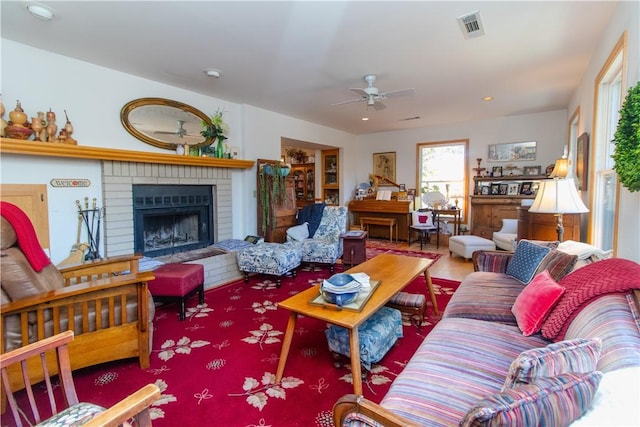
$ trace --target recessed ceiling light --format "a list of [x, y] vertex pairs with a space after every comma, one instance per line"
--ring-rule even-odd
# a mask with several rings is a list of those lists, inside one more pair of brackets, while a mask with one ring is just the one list
[[54, 12], [46, 6], [39, 4], [34, 3], [32, 4], [28, 4], [27, 7], [28, 11], [35, 17], [42, 20], [48, 21], [52, 20], [54, 16]]
[[481, 99], [484, 101], [492, 101], [494, 98], [491, 96], [486, 96]]
[[221, 73], [219, 70], [215, 69], [207, 69], [203, 71], [207, 76], [212, 77], [219, 78]]
[[362, 120], [363, 121], [367, 121], [370, 119], [367, 117], [362, 117], [361, 121]]

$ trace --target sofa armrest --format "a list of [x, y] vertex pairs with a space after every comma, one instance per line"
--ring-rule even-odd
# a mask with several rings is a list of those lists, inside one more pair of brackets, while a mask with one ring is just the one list
[[386, 427], [409, 427], [413, 426], [417, 427], [417, 425], [410, 422], [375, 403], [355, 394], [347, 394], [339, 399], [333, 407], [333, 419], [335, 427], [344, 427], [348, 425], [344, 423], [346, 416], [354, 412], [360, 414], [361, 418], [358, 425], [368, 425], [375, 426], [382, 425]]
[[513, 254], [512, 252], [496, 251], [477, 251], [472, 254], [472, 257], [474, 271], [478, 271], [500, 273], [506, 273], [508, 264]]
[[80, 264], [58, 268], [65, 282], [65, 286], [68, 286], [84, 282], [94, 281], [100, 279], [126, 274], [139, 272], [138, 262], [141, 257], [140, 255], [125, 255], [87, 261]]
[[[112, 277], [65, 287], [0, 305], [0, 331], [2, 335], [0, 352], [5, 353], [6, 318], [17, 316], [19, 320], [14, 325], [20, 330], [10, 331], [20, 336], [21, 347], [34, 341], [42, 339], [49, 335], [55, 334], [67, 329], [73, 330], [76, 335], [110, 328], [119, 325], [138, 323], [137, 328], [142, 332], [147, 332], [148, 304], [149, 300], [147, 282], [154, 278], [152, 271]], [[127, 301], [135, 299], [137, 303], [137, 321], [129, 317], [126, 307]], [[106, 320], [99, 316], [94, 316], [97, 308], [107, 310]], [[67, 322], [71, 316], [76, 321]]]

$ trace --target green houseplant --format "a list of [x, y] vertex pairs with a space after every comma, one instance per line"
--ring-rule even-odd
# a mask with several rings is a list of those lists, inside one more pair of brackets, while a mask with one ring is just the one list
[[215, 153], [215, 157], [222, 158], [224, 155], [224, 140], [228, 139], [225, 135], [229, 130], [228, 126], [223, 119], [223, 112], [219, 110], [211, 117], [211, 122], [210, 124], [203, 120], [201, 123], [203, 130], [199, 133], [206, 138], [208, 147], [217, 141], [214, 153]]
[[259, 165], [258, 178], [259, 176], [259, 199], [262, 217], [261, 225], [262, 233], [266, 232], [267, 227], [271, 225], [271, 216], [274, 206], [279, 206], [284, 203], [286, 194], [286, 178], [289, 174], [291, 169], [290, 165], [280, 161], [272, 163], [266, 163]]
[[615, 150], [612, 156], [615, 162], [614, 167], [622, 185], [632, 192], [640, 191], [640, 81], [635, 86], [630, 88], [621, 109], [617, 129], [614, 135], [613, 141], [615, 145]]

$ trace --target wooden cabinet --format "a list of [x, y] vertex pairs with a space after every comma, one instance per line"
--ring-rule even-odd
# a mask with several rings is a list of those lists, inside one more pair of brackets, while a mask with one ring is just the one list
[[293, 178], [295, 191], [296, 204], [299, 209], [307, 205], [315, 203], [315, 164], [301, 164], [299, 165], [293, 165], [291, 174]]
[[517, 208], [521, 206], [521, 202], [522, 198], [497, 197], [485, 196], [471, 196], [471, 234], [479, 236], [488, 239], [492, 239], [493, 232], [501, 229], [502, 225], [502, 219], [508, 218], [513, 219], [518, 219], [518, 213]]
[[[555, 214], [529, 213], [529, 207], [518, 207], [518, 239], [544, 240], [548, 240], [552, 241], [557, 240], [557, 233], [556, 226], [557, 222]], [[563, 240], [569, 240], [580, 241], [580, 224], [581, 214], [563, 214], [563, 225], [564, 231]]]
[[261, 172], [266, 164], [270, 166], [276, 165], [279, 161], [258, 159], [257, 164], [257, 225], [258, 235], [264, 237], [266, 242], [276, 242], [281, 243], [286, 241], [286, 230], [296, 224], [296, 215], [297, 211], [294, 184], [294, 179], [291, 173], [284, 178], [284, 182], [276, 184], [279, 186], [284, 183], [284, 197], [282, 203], [274, 203], [272, 195], [269, 197], [267, 203], [263, 203], [262, 191], [267, 191], [273, 194], [274, 188], [274, 176], [268, 174], [261, 176]]
[[478, 177], [474, 177], [474, 196], [471, 196], [471, 234], [492, 240], [494, 231], [502, 229], [502, 219], [518, 219], [518, 209], [522, 203], [523, 199], [534, 199], [539, 180], [547, 176], [535, 176]]
[[339, 184], [339, 150], [322, 150], [322, 196], [325, 203], [329, 205], [337, 205], [340, 203]]

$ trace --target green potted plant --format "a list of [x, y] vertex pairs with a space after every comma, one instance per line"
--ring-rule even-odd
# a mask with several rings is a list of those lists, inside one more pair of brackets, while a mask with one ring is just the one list
[[214, 153], [216, 157], [220, 158], [224, 157], [224, 140], [228, 139], [225, 135], [229, 130], [228, 125], [223, 121], [223, 112], [219, 110], [211, 117], [211, 122], [210, 124], [203, 120], [201, 123], [203, 130], [199, 133], [206, 138], [207, 144], [209, 146], [217, 142]]
[[259, 165], [259, 170], [258, 174], [259, 180], [259, 200], [261, 208], [262, 218], [262, 233], [266, 232], [267, 227], [271, 225], [271, 214], [274, 206], [279, 206], [284, 203], [286, 194], [286, 178], [289, 174], [291, 169], [291, 165], [280, 161], [272, 163], [266, 163]]
[[632, 192], [640, 191], [640, 81], [635, 86], [630, 88], [621, 109], [617, 129], [614, 135], [613, 141], [615, 145], [615, 150], [613, 156], [615, 163], [613, 167], [617, 174], [622, 185]]

